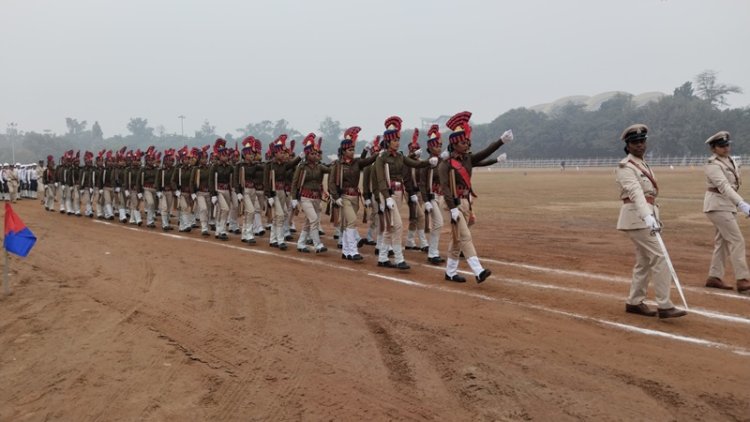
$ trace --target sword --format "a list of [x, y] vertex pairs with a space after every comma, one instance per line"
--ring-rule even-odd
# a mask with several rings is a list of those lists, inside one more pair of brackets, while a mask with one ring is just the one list
[[668, 253], [666, 247], [660, 234], [658, 231], [651, 232], [656, 238], [664, 255], [666, 262], [679, 294], [682, 300], [685, 310], [689, 310], [682, 288]]

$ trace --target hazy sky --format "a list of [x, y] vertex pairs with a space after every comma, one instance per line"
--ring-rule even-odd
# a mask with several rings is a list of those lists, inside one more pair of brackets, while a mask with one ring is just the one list
[[651, 91], [669, 92], [707, 68], [719, 71], [719, 81], [739, 85], [746, 94], [729, 96], [731, 107], [750, 105], [750, 0], [626, 0], [426, 1], [286, 0], [262, 1], [117, 0], [0, 0], [0, 132], [12, 120], [22, 130], [65, 132], [65, 116], [100, 123], [106, 137], [126, 132], [129, 117], [146, 117], [152, 127], [163, 125], [168, 133], [180, 133], [180, 114], [186, 115], [184, 133], [192, 135], [207, 118], [222, 135], [254, 121], [286, 119], [300, 132], [317, 131], [320, 121], [329, 115], [346, 126], [360, 125], [366, 137], [382, 132], [385, 117], [400, 114], [408, 128], [420, 124], [420, 118], [471, 110], [476, 123], [487, 123], [511, 108], [537, 105], [570, 95], [590, 95], [618, 89], [636, 94]]

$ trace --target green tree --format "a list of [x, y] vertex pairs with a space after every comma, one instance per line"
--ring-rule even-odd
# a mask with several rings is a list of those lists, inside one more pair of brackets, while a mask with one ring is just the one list
[[127, 129], [131, 132], [132, 136], [141, 140], [149, 140], [153, 137], [153, 133], [154, 129], [148, 126], [148, 119], [137, 117], [139, 118], [131, 118], [127, 125]]
[[103, 132], [97, 120], [94, 124], [92, 127], [92, 136], [95, 141], [102, 141], [103, 139]]
[[694, 92], [692, 82], [688, 81], [682, 85], [674, 90], [673, 95], [674, 97], [685, 98], [690, 98], [694, 97]]
[[717, 72], [712, 70], [707, 70], [697, 75], [695, 79], [697, 87], [696, 87], [699, 97], [707, 101], [715, 107], [724, 106], [728, 105], [725, 98], [732, 93], [742, 93], [743, 91], [739, 86], [720, 83], [717, 80]]
[[82, 134], [86, 129], [87, 123], [85, 120], [80, 123], [77, 119], [66, 117], [66, 125], [68, 129], [67, 134], [75, 136]]
[[338, 149], [343, 132], [340, 122], [327, 116], [319, 125], [319, 130], [323, 139], [323, 150], [328, 153], [333, 153], [338, 150]]

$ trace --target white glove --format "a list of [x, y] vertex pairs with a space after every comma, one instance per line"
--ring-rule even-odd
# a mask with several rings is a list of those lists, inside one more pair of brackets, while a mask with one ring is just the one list
[[218, 201], [218, 197], [216, 196], [212, 196], [211, 199], [212, 204], [214, 204], [215, 205]]
[[421, 148], [413, 152], [414, 155], [418, 157], [419, 156], [420, 156], [422, 152]]
[[99, 194], [102, 195], [103, 193], [103, 189], [99, 189]]
[[93, 194], [94, 190], [93, 188], [89, 188], [89, 193], [92, 194]]
[[507, 144], [512, 142], [514, 140], [514, 136], [512, 132], [513, 131], [509, 129], [504, 132], [501, 136], [501, 140], [503, 141], [503, 144]]
[[395, 202], [392, 197], [388, 197], [385, 202], [387, 207], [390, 209], [396, 208], [395, 207]]
[[410, 198], [411, 202], [416, 203], [418, 203], [418, 196], [415, 194], [411, 195]]
[[174, 192], [174, 195], [179, 198], [181, 196], [181, 192], [182, 191], [178, 190]]
[[244, 197], [243, 194], [239, 193], [237, 193], [236, 196], [238, 201], [243, 201]]
[[82, 196], [83, 195], [85, 190], [84, 189], [80, 189], [79, 192]]
[[292, 199], [291, 203], [292, 209], [296, 209], [299, 204], [298, 200], [296, 199]]
[[429, 201], [424, 204], [425, 211], [430, 212], [432, 211], [433, 207], [431, 203], [431, 201]]
[[648, 227], [649, 228], [653, 231], [657, 232], [661, 230], [661, 228], [658, 222], [653, 215], [647, 215], [644, 219], [644, 221]]
[[121, 189], [119, 187], [115, 187], [114, 190], [115, 193], [119, 193]]
[[274, 198], [272, 197], [268, 197], [270, 198], [267, 198], [268, 205], [272, 207], [274, 206]]
[[369, 206], [370, 208], [372, 203], [371, 199], [365, 199], [364, 201], [365, 207], [369, 208]]
[[457, 222], [458, 218], [461, 213], [457, 206], [454, 208], [450, 209], [451, 216], [451, 220], [455, 222]]
[[503, 153], [499, 155], [496, 160], [497, 160], [498, 163], [501, 163], [507, 160], [507, 154], [505, 153]]
[[343, 199], [341, 198], [337, 198], [335, 202], [337, 206], [342, 207], [343, 207]]
[[195, 193], [191, 193], [191, 198], [192, 200], [196, 200], [197, 199], [197, 195]]
[[125, 193], [125, 197], [129, 197], [130, 193], [129, 190], [125, 190], [124, 195]]
[[438, 158], [433, 156], [428, 159], [430, 166], [433, 167], [437, 166], [439, 160], [438, 159]]
[[450, 153], [446, 150], [442, 152], [441, 151], [440, 157], [441, 159], [446, 160], [450, 157]]
[[55, 187], [58, 187], [59, 185], [58, 181], [57, 183], [56, 181], [54, 184]]
[[385, 208], [385, 203], [381, 202], [379, 204], [379, 208], [380, 212], [384, 212]]
[[161, 199], [163, 195], [162, 192], [158, 191], [156, 193], [157, 198]]
[[143, 194], [139, 192], [137, 194], [137, 198], [140, 199], [144, 198], [143, 197]]
[[750, 204], [744, 201], [741, 201], [737, 206], [740, 211], [745, 214], [749, 216], [750, 216]]

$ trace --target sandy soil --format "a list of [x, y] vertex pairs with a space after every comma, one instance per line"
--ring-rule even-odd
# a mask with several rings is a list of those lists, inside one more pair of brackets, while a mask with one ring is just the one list
[[[343, 262], [329, 235], [324, 238], [331, 251], [321, 257], [269, 248], [265, 237], [255, 246], [245, 246], [235, 235], [227, 243], [193, 234], [176, 234], [46, 212], [37, 201], [21, 200], [14, 209], [40, 239], [28, 259], [11, 258], [11, 295], [0, 298], [0, 421], [407, 420], [660, 420], [750, 421], [750, 297], [702, 288], [712, 249], [713, 229], [701, 212], [703, 186], [701, 169], [658, 169], [666, 242], [685, 289], [691, 314], [668, 322], [623, 313], [634, 256], [628, 238], [614, 229], [619, 208], [611, 169], [574, 172], [510, 170], [476, 174], [478, 224], [472, 229], [480, 256], [494, 275], [485, 283], [454, 284], [444, 281], [442, 269], [429, 265], [423, 252], [406, 252], [411, 271], [377, 269], [371, 247], [364, 247], [364, 263]], [[681, 303], [673, 288], [673, 301]]]

